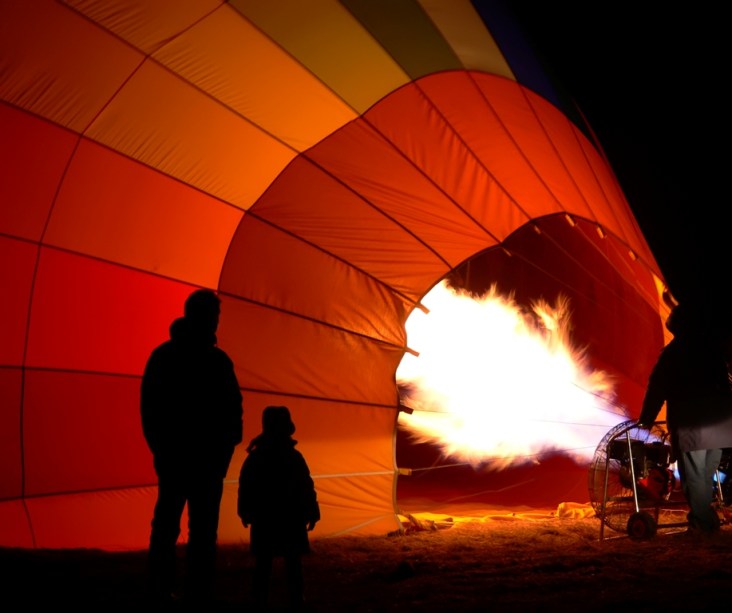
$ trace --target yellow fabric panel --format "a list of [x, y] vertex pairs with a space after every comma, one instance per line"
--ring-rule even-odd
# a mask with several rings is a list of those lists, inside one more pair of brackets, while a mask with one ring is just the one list
[[196, 89], [191, 87], [155, 63], [148, 61], [134, 75], [108, 105], [89, 129], [88, 134], [93, 139], [225, 201], [246, 210], [253, 203], [296, 153]]
[[424, 10], [428, 14], [461, 61], [464, 67], [471, 70], [479, 70], [516, 80], [492, 36], [475, 10], [470, 0], [451, 0], [447, 3], [443, 0], [417, 0]]
[[80, 145], [59, 192], [46, 232], [46, 243], [52, 245], [206, 287], [216, 287], [230, 241], [243, 214], [241, 210], [221, 202], [97, 144], [84, 140]]
[[69, 5], [85, 16], [147, 54], [152, 53], [208, 14], [223, 6], [222, 0], [118, 0], [64, 0], [64, 4]]
[[269, 36], [301, 62], [310, 71], [360, 114], [387, 94], [410, 80], [408, 76], [372, 37], [337, 0], [278, 0], [278, 10], [274, 11], [269, 3], [258, 0], [232, 0], [230, 4], [253, 22]]
[[305, 150], [355, 117], [355, 112], [300, 64], [239, 14], [226, 6], [174, 39], [154, 55], [156, 59], [193, 84], [267, 132], [298, 151]]
[[340, 0], [348, 9], [379, 42], [413, 80], [431, 73], [462, 68], [458, 58], [440, 33], [415, 0], [401, 0], [397, 2], [390, 0]]
[[109, 36], [82, 17], [51, 0], [38, 0], [33, 2], [0, 2], [0, 55], [3, 65], [0, 81], [0, 99], [25, 109], [81, 133], [89, 124], [127, 76], [142, 59], [141, 55], [119, 40]]

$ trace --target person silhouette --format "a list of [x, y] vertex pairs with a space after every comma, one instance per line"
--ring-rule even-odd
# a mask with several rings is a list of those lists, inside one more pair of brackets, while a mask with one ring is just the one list
[[154, 600], [169, 601], [176, 598], [176, 550], [184, 507], [188, 506], [188, 537], [185, 553], [184, 599], [192, 603], [205, 603], [213, 599], [218, 523], [224, 480], [236, 445], [242, 441], [243, 399], [231, 359], [217, 344], [216, 332], [219, 324], [220, 300], [213, 290], [203, 289], [192, 292], [184, 303], [184, 316], [174, 320], [170, 327], [170, 338], [151, 352], [142, 376], [140, 405], [143, 434], [152, 453], [158, 484], [157, 498], [152, 518], [148, 554], [149, 589]]
[[274, 558], [283, 556], [286, 576], [288, 605], [291, 610], [300, 610], [304, 603], [304, 581], [301, 555], [311, 552], [308, 534], [321, 518], [317, 495], [307, 462], [299, 450], [295, 449], [297, 442], [292, 437], [296, 429], [286, 406], [267, 406], [262, 413], [262, 432], [251, 441], [247, 449], [248, 454], [242, 464], [239, 481], [237, 512], [245, 528], [250, 527], [250, 551], [255, 559], [253, 578], [253, 594], [255, 605], [261, 610], [266, 610]]
[[723, 449], [732, 447], [732, 391], [729, 367], [732, 356], [731, 328], [725, 317], [716, 317], [707, 309], [682, 303], [674, 307], [665, 325], [674, 337], [662, 350], [650, 374], [638, 422], [640, 426], [648, 427], [653, 423], [665, 402], [667, 411], [667, 424], [671, 439], [672, 452], [677, 460], [682, 489], [689, 506], [688, 518], [689, 534], [712, 535], [720, 529], [720, 518], [712, 506], [714, 495], [714, 478], [722, 457]]

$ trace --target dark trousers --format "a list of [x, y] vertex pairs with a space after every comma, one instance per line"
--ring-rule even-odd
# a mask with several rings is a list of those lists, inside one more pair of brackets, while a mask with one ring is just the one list
[[[304, 600], [304, 581], [301, 554], [288, 554], [283, 556], [287, 593], [287, 604], [291, 611], [299, 610]], [[267, 554], [256, 554], [253, 577], [253, 595], [256, 606], [260, 609], [265, 609], [267, 604], [274, 560], [274, 556]]]
[[181, 528], [181, 520], [184, 508], [188, 503], [188, 540], [185, 557], [185, 594], [193, 599], [208, 599], [213, 596], [217, 535], [220, 506], [223, 490], [223, 478], [218, 470], [210, 475], [200, 471], [185, 473], [181, 471], [165, 470], [158, 473], [158, 496], [151, 525], [148, 559], [151, 589], [159, 594], [169, 595], [176, 588], [176, 547]]
[[720, 521], [718, 516], [712, 505], [714, 498], [714, 475], [720, 464], [722, 453], [722, 449], [710, 449], [684, 452], [679, 455], [678, 466], [683, 491], [690, 509], [688, 515], [689, 526], [705, 532], [711, 532], [719, 529]]

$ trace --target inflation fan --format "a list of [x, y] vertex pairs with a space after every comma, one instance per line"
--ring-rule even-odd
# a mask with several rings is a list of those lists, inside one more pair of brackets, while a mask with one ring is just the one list
[[[659, 528], [668, 529], [679, 528], [687, 525], [688, 506], [676, 474], [668, 432], [664, 422], [657, 422], [649, 427], [641, 427], [635, 419], [617, 425], [606, 434], [597, 447], [588, 472], [588, 485], [591, 504], [601, 522], [600, 539], [604, 539], [604, 526], [616, 531], [626, 531], [631, 538], [644, 539], [653, 537]], [[715, 502], [722, 523], [730, 519], [724, 499], [723, 484], [727, 476], [726, 468], [729, 464], [729, 450], [725, 450], [714, 484]]]

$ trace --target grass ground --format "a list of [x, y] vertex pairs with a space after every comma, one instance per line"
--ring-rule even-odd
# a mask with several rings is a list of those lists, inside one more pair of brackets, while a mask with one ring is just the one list
[[[652, 539], [638, 541], [608, 529], [600, 541], [600, 520], [593, 516], [563, 517], [553, 512], [481, 514], [475, 510], [467, 517], [435, 516], [408, 524], [409, 530], [402, 535], [356, 536], [313, 539], [311, 554], [305, 558], [308, 610], [321, 613], [405, 611], [431, 613], [461, 611], [481, 612], [524, 611], [718, 611], [728, 598], [732, 584], [732, 526], [724, 525], [716, 539], [694, 540], [678, 529], [661, 531]], [[84, 550], [59, 551], [0, 549], [2, 590], [7, 611], [60, 609], [78, 611], [149, 611], [144, 596], [145, 551], [114, 553]], [[219, 559], [217, 612], [251, 611], [249, 592], [253, 564], [245, 547], [221, 547]], [[281, 574], [276, 571], [272, 589], [272, 611], [283, 611]]]

